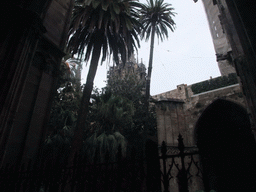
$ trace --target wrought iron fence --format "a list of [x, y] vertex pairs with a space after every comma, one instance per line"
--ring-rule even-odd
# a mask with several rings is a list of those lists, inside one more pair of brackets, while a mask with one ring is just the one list
[[144, 191], [143, 189], [146, 177], [144, 171], [143, 161], [132, 158], [130, 160], [126, 160], [119, 158], [117, 162], [110, 162], [98, 164], [88, 164], [82, 160], [75, 160], [73, 167], [65, 167], [58, 165], [58, 161], [49, 163], [39, 167], [33, 167], [28, 164], [24, 164], [18, 167], [13, 167], [7, 166], [0, 170], [0, 190], [4, 192], [42, 192], [60, 192], [64, 191], [75, 192], [91, 191], [96, 192], [117, 192]]
[[4, 192], [68, 192], [140, 192], [146, 191], [149, 192], [155, 192], [158, 187], [153, 187], [152, 182], [162, 179], [163, 192], [169, 192], [170, 185], [172, 180], [176, 180], [176, 191], [184, 192], [188, 192], [192, 180], [196, 177], [200, 179], [202, 184], [203, 174], [199, 164], [199, 159], [195, 158], [198, 156], [198, 152], [197, 148], [189, 148], [184, 146], [181, 134], [178, 139], [179, 143], [178, 147], [167, 147], [164, 141], [161, 147], [160, 164], [161, 170], [154, 168], [155, 164], [149, 161], [149, 159], [135, 159], [136, 154], [130, 155], [130, 159], [124, 159], [119, 155], [117, 162], [95, 163], [93, 164], [87, 163], [85, 159], [79, 158], [75, 158], [73, 164], [74, 166], [69, 167], [59, 163], [60, 159], [56, 158], [54, 161], [42, 162], [33, 166], [30, 163], [19, 166], [5, 166], [0, 169], [0, 190]]
[[[178, 140], [178, 147], [174, 146], [168, 147], [164, 141], [162, 142], [161, 151], [161, 155], [159, 156], [160, 162], [162, 159], [161, 166], [161, 175], [162, 187], [165, 192], [169, 192], [170, 184], [173, 183], [177, 183], [177, 185], [172, 188], [176, 187], [176, 191], [183, 192], [188, 192], [190, 187], [188, 182], [192, 183], [192, 179], [196, 177], [201, 181], [198, 182], [202, 187], [203, 183], [203, 173], [200, 165], [199, 164], [199, 156], [198, 148], [194, 147], [185, 147], [183, 141], [182, 135], [179, 135]], [[172, 182], [172, 180], [176, 180], [176, 182]], [[194, 191], [192, 189], [189, 191]]]

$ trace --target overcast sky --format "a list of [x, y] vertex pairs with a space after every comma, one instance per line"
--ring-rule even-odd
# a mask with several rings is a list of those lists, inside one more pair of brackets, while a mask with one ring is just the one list
[[[165, 2], [172, 4], [177, 14], [174, 18], [176, 25], [176, 30], [173, 32], [169, 31], [169, 38], [163, 42], [156, 40], [155, 41], [152, 76], [151, 83], [151, 95], [159, 94], [171, 90], [176, 89], [177, 85], [184, 84], [188, 84], [188, 85], [208, 79], [212, 76], [213, 78], [221, 75], [220, 74], [216, 60], [214, 49], [203, 5], [200, 0], [196, 3], [192, 0], [165, 0]], [[104, 87], [106, 79], [106, 74], [109, 64], [103, 62], [103, 66], [99, 66], [96, 76], [94, 85], [99, 88]], [[150, 47], [150, 42], [141, 41], [141, 47], [138, 54], [139, 62], [142, 60], [146, 67], [148, 66], [149, 53]], [[85, 81], [88, 67], [84, 66], [82, 81], [83, 83]], [[146, 0], [139, 0], [142, 2], [146, 2]]]

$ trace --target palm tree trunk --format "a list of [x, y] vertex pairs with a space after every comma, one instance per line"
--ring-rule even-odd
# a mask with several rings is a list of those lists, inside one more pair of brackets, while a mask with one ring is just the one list
[[148, 66], [148, 74], [146, 78], [146, 88], [145, 103], [146, 117], [146, 121], [144, 125], [145, 126], [144, 135], [144, 150], [145, 148], [145, 143], [147, 138], [147, 134], [149, 127], [148, 121], [149, 117], [149, 105], [150, 91], [151, 75], [152, 71], [153, 55], [154, 46], [155, 32], [155, 23], [153, 23], [152, 26], [151, 40], [150, 45], [149, 65]]
[[152, 72], [153, 54], [154, 47], [155, 31], [155, 24], [153, 24], [152, 29], [151, 37], [150, 50], [149, 61], [148, 70], [148, 74], [146, 80], [146, 108], [148, 112], [149, 101], [150, 93], [151, 74]]
[[[146, 121], [144, 125], [145, 127], [143, 137], [143, 158], [147, 158], [146, 155], [146, 150], [147, 135], [149, 128], [149, 105], [150, 91], [151, 75], [152, 71], [153, 55], [154, 46], [155, 30], [155, 24], [153, 24], [152, 29], [151, 37], [150, 50], [149, 61], [148, 70], [148, 74], [146, 78], [146, 88], [145, 103], [146, 117]], [[147, 175], [147, 163], [145, 163], [144, 165], [145, 167], [145, 171]], [[145, 185], [146, 187], [146, 184]]]
[[72, 144], [71, 149], [71, 153], [69, 157], [69, 165], [72, 165], [75, 154], [79, 152], [82, 147], [83, 141], [83, 133], [86, 122], [86, 117], [87, 117], [90, 99], [93, 88], [93, 84], [97, 69], [101, 51], [101, 47], [99, 46], [95, 46], [93, 50], [90, 66], [87, 77], [87, 80], [84, 88], [82, 97], [79, 111], [78, 116], [77, 123], [76, 127], [74, 131], [74, 135]]

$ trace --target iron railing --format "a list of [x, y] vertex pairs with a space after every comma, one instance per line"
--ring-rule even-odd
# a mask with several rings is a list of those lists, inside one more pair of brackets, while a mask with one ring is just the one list
[[[178, 147], [174, 146], [167, 146], [165, 142], [163, 140], [161, 147], [161, 154], [158, 159], [162, 160], [162, 164], [161, 162], [162, 167], [161, 171], [163, 188], [164, 192], [169, 192], [169, 190], [170, 180], [176, 178], [178, 182], [178, 188], [179, 192], [188, 192], [189, 190], [188, 181], [193, 177], [199, 177], [202, 182], [203, 182], [203, 173], [198, 160], [195, 159], [195, 156], [199, 154], [198, 149], [197, 147], [185, 147], [183, 141], [183, 139], [181, 135], [179, 135], [178, 140]], [[172, 170], [174, 169], [178, 170], [175, 172]], [[192, 164], [193, 166], [193, 171], [192, 168]]]
[[144, 191], [142, 183], [143, 184], [146, 177], [144, 171], [143, 161], [132, 157], [128, 160], [118, 158], [117, 162], [111, 162], [92, 164], [87, 163], [82, 159], [76, 158], [72, 167], [68, 167], [59, 165], [57, 160], [53, 162], [44, 163], [40, 166], [33, 166], [29, 163], [18, 167], [6, 166], [0, 170], [0, 187], [1, 191], [6, 192], [62, 192], [66, 191], [73, 192], [121, 192], [119, 191], [128, 192], [132, 191], [135, 192]]

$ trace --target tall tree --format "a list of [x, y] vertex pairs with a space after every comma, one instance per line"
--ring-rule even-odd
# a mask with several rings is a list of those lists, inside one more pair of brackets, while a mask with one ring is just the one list
[[139, 41], [138, 37], [139, 29], [138, 15], [137, 10], [140, 4], [134, 0], [77, 0], [74, 8], [69, 35], [69, 39], [68, 46], [72, 54], [76, 54], [81, 58], [83, 57], [85, 61], [90, 61], [89, 71], [87, 75], [87, 80], [83, 92], [76, 128], [74, 131], [74, 142], [73, 142], [71, 158], [82, 146], [82, 141], [83, 129], [85, 126], [87, 113], [94, 80], [100, 58], [102, 62], [110, 55], [113, 55], [114, 62], [118, 64], [120, 55], [123, 62], [130, 56], [139, 45]]
[[[148, 122], [147, 134], [153, 137], [156, 136], [156, 118], [155, 109], [154, 105], [150, 105], [148, 112], [146, 111], [144, 103], [145, 99], [145, 80], [144, 65], [140, 66], [134, 68], [134, 70], [130, 70], [129, 71], [130, 67], [124, 67], [122, 66], [115, 69], [114, 68], [110, 69], [106, 88], [110, 90], [113, 94], [118, 95], [124, 97], [133, 102], [134, 108], [134, 114], [132, 118], [132, 126], [127, 129], [124, 129], [123, 135], [124, 135], [128, 142], [127, 149], [129, 151], [135, 148], [137, 152], [136, 158], [141, 158], [141, 155], [143, 155], [144, 148], [143, 139], [144, 138], [145, 122]], [[119, 75], [120, 69], [122, 76]], [[127, 68], [128, 70], [124, 69]]]
[[90, 125], [84, 140], [83, 150], [82, 154], [86, 157], [89, 162], [102, 162], [102, 163], [106, 161], [106, 155], [108, 155], [110, 161], [115, 161], [117, 156], [119, 146], [122, 153], [123, 158], [125, 156], [126, 146], [127, 141], [124, 135], [123, 135], [126, 129], [131, 129], [133, 122], [134, 107], [132, 101], [124, 97], [117, 95], [112, 94], [109, 90], [103, 89], [101, 93], [95, 91], [92, 97], [92, 104], [90, 108], [90, 112], [88, 115], [88, 122]]
[[150, 94], [150, 90], [151, 76], [152, 70], [153, 56], [155, 33], [162, 42], [165, 38], [168, 38], [168, 28], [173, 32], [175, 28], [175, 23], [172, 17], [175, 16], [176, 13], [173, 12], [174, 8], [170, 7], [173, 5], [166, 3], [164, 3], [164, 0], [147, 0], [147, 3], [142, 6], [141, 13], [140, 11], [141, 16], [140, 20], [143, 27], [142, 31], [141, 32], [141, 38], [146, 40], [147, 41], [151, 36], [150, 45], [150, 53], [149, 58], [148, 73], [146, 83], [146, 104], [148, 109], [148, 105]]
[[62, 62], [59, 74], [58, 83], [57, 81], [58, 88], [56, 91], [52, 107], [50, 113], [50, 118], [48, 124], [47, 133], [47, 137], [42, 147], [41, 152], [41, 160], [45, 163], [53, 162], [57, 159], [60, 160], [59, 164], [64, 164], [69, 155], [70, 149], [73, 133], [73, 128], [75, 124], [77, 117], [79, 106], [79, 102], [82, 94], [81, 89], [81, 80], [80, 76], [81, 72], [81, 64], [78, 60], [72, 59], [67, 60]]
[[50, 119], [48, 125], [48, 134], [53, 134], [57, 132], [67, 126], [71, 129], [75, 123], [77, 117], [79, 106], [79, 101], [81, 97], [81, 80], [80, 76], [81, 72], [81, 63], [76, 60], [70, 60], [61, 62], [61, 67], [58, 80], [58, 88], [56, 91], [51, 110], [50, 115]]
[[[142, 26], [141, 38], [147, 41], [151, 36], [150, 45], [150, 49], [148, 69], [148, 73], [146, 79], [146, 86], [145, 105], [147, 120], [151, 114], [148, 109], [149, 109], [150, 88], [152, 68], [153, 59], [153, 55], [155, 35], [156, 34], [158, 38], [162, 41], [166, 38], [168, 38], [168, 28], [173, 32], [175, 28], [175, 23], [172, 17], [176, 14], [172, 11], [175, 9], [171, 7], [172, 5], [164, 2], [164, 0], [147, 0], [147, 3], [143, 5], [140, 14], [141, 18], [140, 19]], [[146, 121], [145, 124], [145, 130], [143, 135], [144, 153], [145, 157], [151, 159], [149, 154], [147, 152], [149, 146], [152, 146], [150, 141], [146, 139], [149, 131], [150, 122]], [[147, 165], [148, 173], [154, 168], [158, 166], [158, 164], [155, 164], [156, 160], [153, 164], [149, 163]], [[151, 185], [150, 189], [158, 188], [156, 183], [156, 185]], [[148, 181], [155, 180], [151, 174]]]

